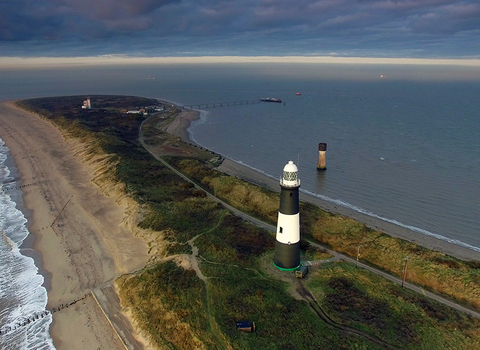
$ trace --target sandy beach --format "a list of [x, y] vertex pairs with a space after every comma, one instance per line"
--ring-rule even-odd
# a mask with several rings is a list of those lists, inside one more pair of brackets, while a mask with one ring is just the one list
[[[95, 175], [95, 169], [82, 162], [78, 156], [85, 147], [70, 139], [66, 140], [57, 129], [37, 116], [17, 108], [12, 102], [2, 102], [0, 106], [0, 136], [6, 143], [21, 175], [21, 183], [31, 185], [24, 188], [24, 204], [29, 213], [29, 228], [35, 239], [33, 247], [41, 255], [37, 259], [47, 281], [49, 310], [63, 303], [69, 303], [86, 295], [87, 297], [69, 308], [54, 313], [52, 326], [50, 332], [57, 349], [121, 349], [125, 348], [90, 292], [103, 290], [100, 295], [108, 294], [106, 290], [118, 276], [143, 268], [149, 258], [147, 243], [127, 229], [124, 224], [129, 209], [127, 204], [116, 191], [104, 195], [92, 181]], [[378, 230], [463, 259], [480, 260], [480, 253], [370, 217], [302, 193], [301, 200], [310, 202], [330, 212], [350, 217]], [[226, 158], [218, 170], [279, 192], [278, 181]], [[191, 142], [187, 129], [199, 116], [198, 111], [184, 110], [165, 130], [180, 137], [187, 142]]]
[[11, 101], [0, 104], [0, 136], [9, 148], [21, 177], [21, 183], [31, 185], [24, 188], [24, 204], [29, 213], [29, 229], [35, 238], [33, 247], [40, 254], [41, 268], [47, 281], [48, 295], [48, 310], [78, 299], [85, 295], [89, 296], [69, 308], [54, 313], [50, 333], [57, 349], [125, 349], [107, 320], [102, 311], [90, 294], [93, 289], [112, 284], [113, 280], [121, 275], [144, 267], [148, 258], [148, 247], [144, 240], [136, 237], [122, 225], [127, 207], [126, 203], [119, 198], [107, 197], [92, 182], [94, 169], [81, 162], [76, 155], [85, 147], [71, 140], [66, 141], [60, 132], [48, 122], [18, 108]]
[[182, 141], [187, 142], [192, 142], [189, 136], [188, 129], [193, 121], [200, 119], [200, 114], [198, 111], [187, 109], [182, 109], [182, 111], [168, 126], [165, 131], [169, 133], [180, 137]]

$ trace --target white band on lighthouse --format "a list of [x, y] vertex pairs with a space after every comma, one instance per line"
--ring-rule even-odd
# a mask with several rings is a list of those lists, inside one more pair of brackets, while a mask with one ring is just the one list
[[299, 218], [299, 214], [291, 215], [286, 215], [279, 212], [278, 215], [278, 222], [276, 240], [281, 243], [287, 244], [296, 243], [300, 240], [299, 224], [300, 224]]

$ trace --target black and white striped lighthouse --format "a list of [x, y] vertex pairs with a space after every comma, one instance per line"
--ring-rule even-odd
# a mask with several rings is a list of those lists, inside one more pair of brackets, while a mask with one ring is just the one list
[[298, 167], [290, 160], [283, 170], [283, 175], [280, 181], [281, 190], [280, 197], [280, 205], [278, 217], [274, 263], [277, 268], [288, 271], [297, 269], [300, 264], [300, 232], [299, 209], [299, 193], [300, 181], [298, 178]]

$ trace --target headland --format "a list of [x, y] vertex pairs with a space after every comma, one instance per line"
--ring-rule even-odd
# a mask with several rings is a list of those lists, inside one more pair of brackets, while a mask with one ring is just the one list
[[[126, 195], [126, 190], [114, 182], [109, 181], [109, 172], [118, 164], [107, 157], [101, 157], [90, 151], [94, 145], [80, 142], [77, 138], [66, 136], [48, 121], [16, 107], [13, 102], [4, 102], [0, 107], [0, 136], [7, 143], [21, 176], [22, 184], [33, 184], [24, 190], [25, 207], [31, 211], [30, 231], [35, 237], [34, 247], [41, 255], [43, 268], [50, 277], [51, 286], [48, 291], [50, 309], [88, 295], [73, 307], [55, 314], [51, 332], [54, 343], [58, 349], [73, 349], [96, 348], [122, 349], [122, 345], [90, 291], [112, 284], [115, 278], [136, 272], [155, 260], [156, 253], [164, 251], [165, 247], [154, 245], [158, 243], [136, 226], [142, 218], [137, 204]], [[330, 213], [352, 218], [376, 230], [464, 260], [480, 260], [480, 253], [423, 235], [324, 201], [316, 197], [302, 194], [301, 200], [315, 205]], [[184, 109], [162, 130], [178, 137], [190, 146], [180, 148], [177, 141], [158, 145], [159, 154], [173, 157], [188, 154], [193, 143], [188, 137], [188, 128], [193, 121], [199, 118], [199, 112]], [[217, 169], [226, 174], [278, 192], [279, 188], [277, 180], [225, 158]], [[242, 248], [236, 248], [240, 255], [239, 261], [251, 270], [252, 266], [245, 263]], [[191, 233], [180, 246], [188, 241], [192, 244], [197, 237]], [[217, 330], [212, 332], [214, 341], [223, 337]], [[263, 298], [263, 292], [259, 289], [254, 293], [259, 300]], [[200, 192], [190, 191], [198, 198], [203, 198]], [[164, 267], [158, 273], [166, 275], [168, 269]], [[209, 249], [203, 260], [208, 265]], [[153, 149], [157, 141], [150, 140]], [[223, 218], [226, 214], [220, 212], [219, 217]], [[213, 274], [213, 267], [206, 271]], [[233, 226], [240, 224], [232, 221]]]

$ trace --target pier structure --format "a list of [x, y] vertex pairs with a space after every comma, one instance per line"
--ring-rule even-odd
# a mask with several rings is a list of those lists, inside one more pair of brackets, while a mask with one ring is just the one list
[[235, 106], [252, 104], [256, 104], [262, 102], [259, 98], [258, 100], [241, 100], [237, 101], [221, 102], [206, 103], [185, 105], [181, 107], [184, 108], [191, 108], [189, 109], [198, 108], [196, 109], [205, 108], [222, 107], [231, 106]]

